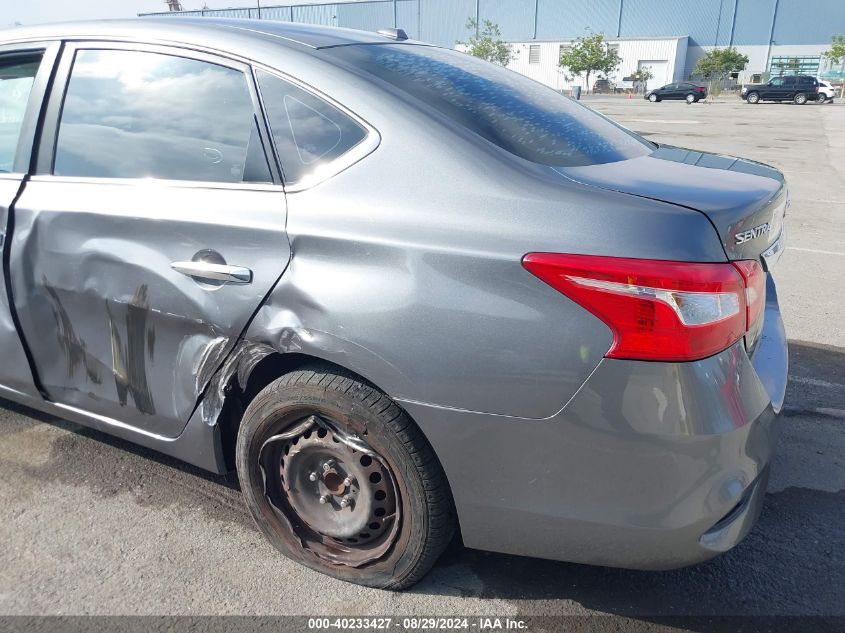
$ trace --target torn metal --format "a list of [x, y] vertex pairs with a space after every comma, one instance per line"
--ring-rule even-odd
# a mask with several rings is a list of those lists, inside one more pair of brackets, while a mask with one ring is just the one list
[[[203, 422], [210, 426], [216, 425], [223, 408], [228, 390], [234, 387], [244, 389], [251, 373], [260, 361], [276, 351], [270, 345], [241, 340], [233, 349], [217, 372], [212, 376], [200, 405], [200, 412]], [[219, 366], [219, 355], [209, 352], [205, 357], [197, 374], [198, 393], [201, 393], [201, 387], [206, 381], [200, 382], [200, 375], [209, 369], [213, 369]]]

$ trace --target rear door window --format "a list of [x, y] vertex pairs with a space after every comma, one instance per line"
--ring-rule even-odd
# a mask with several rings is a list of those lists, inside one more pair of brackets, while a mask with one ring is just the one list
[[30, 94], [40, 64], [41, 54], [24, 56], [16, 55], [0, 56], [0, 173], [13, 172], [16, 155]]
[[511, 153], [532, 162], [554, 166], [580, 166], [618, 161], [649, 154], [655, 146], [582, 105], [531, 79], [460, 52], [419, 45], [388, 45], [359, 45], [326, 49], [325, 54], [334, 57], [338, 64], [350, 64], [416, 98], [419, 103]]
[[268, 182], [272, 180], [258, 131], [254, 107], [246, 76], [242, 71], [204, 61], [154, 52], [104, 49], [105, 50], [77, 50], [62, 111], [55, 156], [54, 175], [111, 178], [146, 178], [224, 183]]
[[260, 70], [256, 72], [261, 94], [286, 183], [291, 184], [301, 183], [318, 169], [338, 159], [364, 140], [368, 131], [352, 118], [324, 100], [284, 79]]

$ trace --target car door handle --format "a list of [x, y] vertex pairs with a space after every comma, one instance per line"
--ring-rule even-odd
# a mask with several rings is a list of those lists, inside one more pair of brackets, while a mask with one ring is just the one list
[[252, 270], [242, 267], [211, 263], [200, 261], [182, 261], [172, 263], [171, 268], [176, 271], [193, 278], [208, 280], [220, 281], [232, 284], [249, 284], [252, 280]]

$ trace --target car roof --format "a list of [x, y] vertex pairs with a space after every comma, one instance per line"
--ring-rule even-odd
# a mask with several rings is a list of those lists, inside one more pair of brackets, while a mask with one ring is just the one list
[[274, 41], [279, 44], [292, 47], [316, 49], [357, 44], [376, 44], [397, 43], [396, 39], [370, 32], [318, 25], [261, 20], [226, 18], [158, 17], [144, 17], [122, 20], [103, 20], [57, 23], [0, 30], [0, 42], [23, 41], [54, 39], [80, 39], [92, 37], [125, 38], [141, 38], [153, 41], [176, 41], [193, 44], [195, 40], [207, 41], [211, 35], [219, 42], [219, 48], [226, 48], [227, 35], [236, 40], [246, 35]]

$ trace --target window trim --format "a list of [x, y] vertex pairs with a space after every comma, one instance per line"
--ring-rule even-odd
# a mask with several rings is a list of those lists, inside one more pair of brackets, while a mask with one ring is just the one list
[[[204, 186], [213, 188], [256, 189], [267, 187], [278, 189], [282, 184], [281, 173], [272, 153], [267, 150], [272, 147], [270, 133], [262, 111], [253, 73], [248, 63], [223, 56], [190, 48], [139, 42], [87, 39], [64, 42], [52, 89], [47, 103], [34, 173], [41, 180], [52, 180], [66, 182], [107, 183], [125, 184], [150, 181], [165, 184], [185, 184], [192, 187]], [[244, 76], [253, 106], [253, 115], [257, 123], [262, 149], [272, 177], [272, 183], [228, 183], [213, 181], [193, 181], [149, 178], [121, 178], [57, 176], [53, 174], [60, 123], [77, 51], [86, 50], [108, 50], [155, 53], [204, 62], [241, 72]]]
[[268, 114], [256, 72], [261, 71], [287, 82], [332, 106], [361, 126], [366, 132], [365, 137], [357, 144], [336, 158], [323, 164], [316, 172], [297, 182], [284, 184], [286, 193], [295, 193], [307, 190], [332, 178], [362, 160], [378, 148], [381, 142], [381, 135], [373, 125], [342, 104], [308, 84], [275, 68], [264, 64], [254, 63], [252, 67], [253, 80], [266, 126], [270, 133], [270, 146], [279, 170], [283, 173], [283, 160], [279, 154], [273, 137]]
[[61, 47], [60, 42], [50, 40], [0, 45], [0, 57], [5, 58], [41, 54], [41, 61], [28, 97], [28, 100], [16, 148], [12, 172], [1, 174], [7, 178], [11, 177], [20, 178], [32, 171], [40, 127], [40, 123], [46, 103], [47, 96], [56, 63]]

